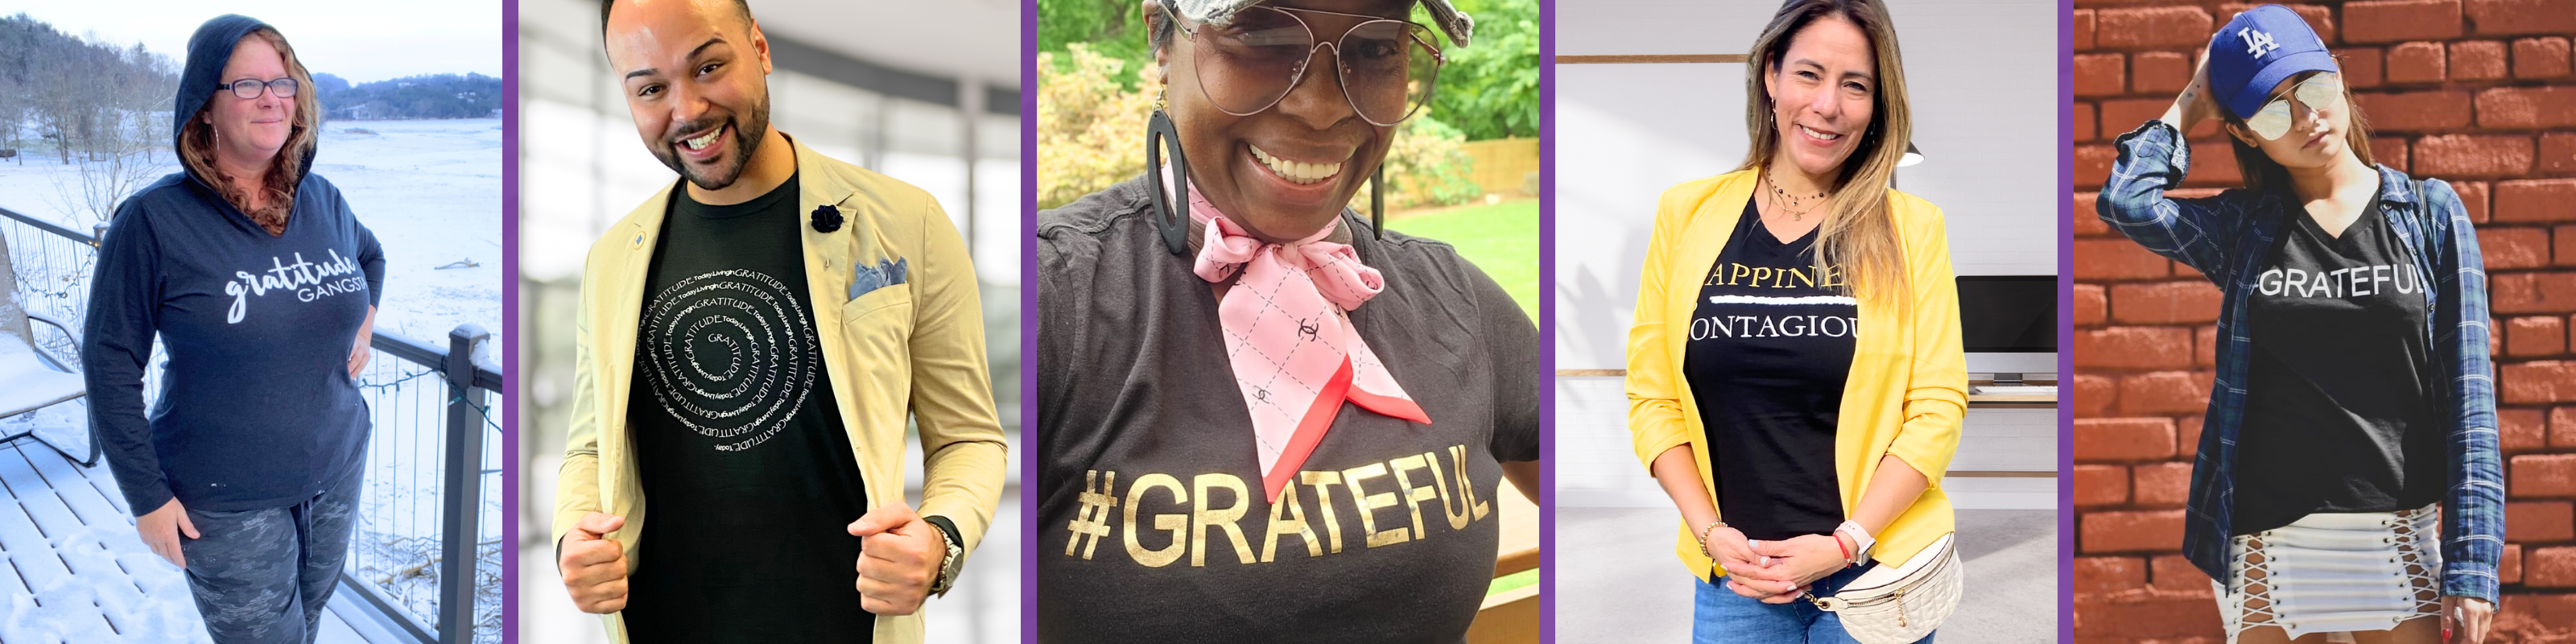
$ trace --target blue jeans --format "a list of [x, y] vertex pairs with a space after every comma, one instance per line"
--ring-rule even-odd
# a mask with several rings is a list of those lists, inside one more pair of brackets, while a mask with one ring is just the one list
[[363, 470], [354, 470], [318, 494], [293, 506], [245, 511], [213, 512], [187, 508], [188, 518], [203, 538], [180, 540], [187, 566], [184, 572], [213, 642], [220, 644], [311, 644], [318, 635], [318, 619], [332, 593], [351, 542], [355, 498], [360, 491]]
[[[1697, 584], [1692, 642], [1696, 644], [1797, 644], [1857, 644], [1843, 629], [1838, 615], [1823, 611], [1803, 599], [1781, 604], [1767, 604], [1725, 588], [1721, 576], [1715, 583], [1704, 581]], [[1834, 573], [1812, 585], [1813, 592], [1821, 596], [1829, 596], [1871, 568], [1875, 564]], [[1928, 634], [1916, 644], [1932, 644], [1934, 637]]]

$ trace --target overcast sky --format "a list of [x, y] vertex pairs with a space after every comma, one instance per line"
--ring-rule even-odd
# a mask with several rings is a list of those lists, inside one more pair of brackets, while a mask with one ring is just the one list
[[124, 48], [138, 42], [184, 66], [188, 37], [206, 20], [224, 13], [241, 13], [273, 24], [285, 35], [309, 70], [329, 74], [359, 83], [424, 74], [475, 73], [503, 76], [502, 3], [498, 0], [440, 0], [433, 2], [359, 2], [341, 0], [0, 0], [0, 16], [24, 13], [76, 37], [94, 36]]

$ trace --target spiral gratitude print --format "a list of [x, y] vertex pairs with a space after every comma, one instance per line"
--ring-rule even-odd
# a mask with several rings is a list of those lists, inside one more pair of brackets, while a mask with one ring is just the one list
[[691, 276], [655, 294], [643, 318], [639, 349], [653, 396], [673, 418], [700, 434], [716, 440], [719, 451], [744, 451], [773, 437], [804, 404], [820, 367], [817, 337], [796, 292], [768, 275], [739, 268]]

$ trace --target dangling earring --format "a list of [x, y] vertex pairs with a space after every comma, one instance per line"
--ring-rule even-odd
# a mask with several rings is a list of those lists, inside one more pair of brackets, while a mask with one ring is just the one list
[[1375, 172], [1370, 182], [1371, 188], [1372, 225], [1376, 239], [1383, 239], [1384, 228], [1383, 221], [1384, 210], [1383, 201], [1384, 166], [1382, 162]]
[[[1175, 255], [1187, 255], [1187, 236], [1186, 201], [1188, 193], [1188, 168], [1176, 129], [1165, 110], [1165, 94], [1158, 93], [1153, 110], [1149, 116], [1146, 158], [1148, 165], [1146, 176], [1150, 188], [1154, 219], [1168, 250]], [[1171, 188], [1166, 192], [1162, 170], [1166, 154], [1171, 160]]]

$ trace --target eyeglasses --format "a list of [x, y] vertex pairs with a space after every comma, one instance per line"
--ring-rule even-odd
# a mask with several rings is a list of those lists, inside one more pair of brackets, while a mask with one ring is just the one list
[[[1415, 23], [1372, 16], [1259, 5], [1240, 9], [1225, 25], [1201, 24], [1180, 29], [1198, 47], [1193, 56], [1201, 89], [1220, 111], [1237, 116], [1249, 116], [1273, 107], [1298, 85], [1315, 51], [1328, 46], [1334, 49], [1338, 78], [1347, 101], [1361, 118], [1374, 125], [1391, 126], [1403, 121], [1428, 101], [1443, 59], [1430, 28]], [[1336, 41], [1323, 42], [1301, 15], [1362, 18]], [[1168, 15], [1173, 11], [1168, 3], [1160, 3]]]
[[232, 82], [228, 85], [233, 95], [242, 99], [255, 99], [262, 95], [263, 89], [281, 98], [291, 98], [297, 95], [299, 85], [295, 79], [289, 77], [266, 81], [252, 79], [243, 79]]
[[2278, 139], [2289, 131], [2293, 122], [2293, 115], [2290, 101], [2294, 99], [2311, 111], [2339, 108], [2343, 97], [2343, 87], [2336, 72], [2319, 73], [2298, 83], [2288, 95], [2271, 101], [2255, 115], [2245, 119], [2246, 126], [2264, 139]]

